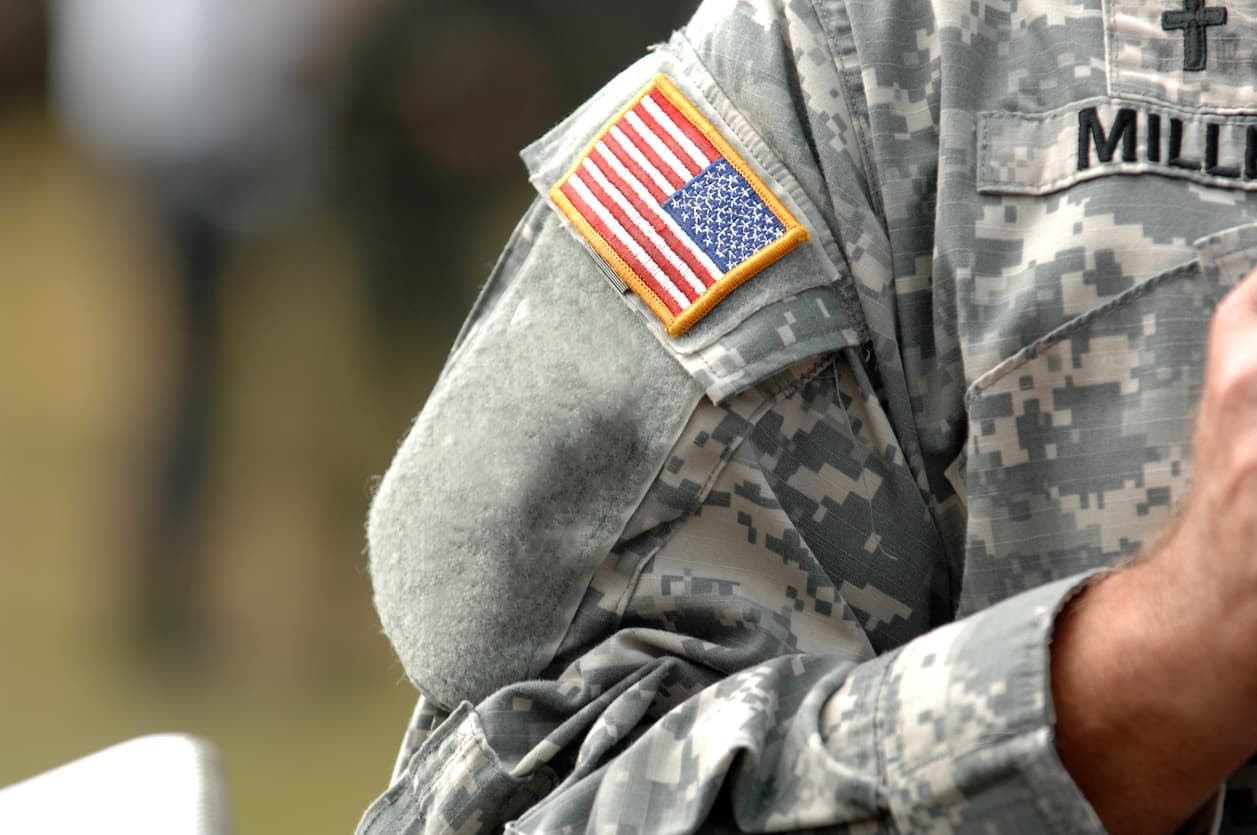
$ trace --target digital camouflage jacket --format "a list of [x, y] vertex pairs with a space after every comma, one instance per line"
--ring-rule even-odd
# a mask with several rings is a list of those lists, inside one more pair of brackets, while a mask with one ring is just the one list
[[[368, 534], [380, 618], [421, 698], [390, 788], [364, 815], [361, 833], [796, 831], [948, 833], [1101, 832], [1101, 825], [1055, 755], [1047, 652], [1054, 615], [1090, 574], [1132, 556], [1168, 522], [1190, 479], [1189, 438], [1213, 306], [1257, 259], [1257, 0], [923, 0], [709, 0], [687, 27], [639, 61], [523, 154], [540, 197], [514, 234], [374, 500]], [[1257, 832], [1256, 779], [1241, 772], [1196, 823], [1196, 831]]]

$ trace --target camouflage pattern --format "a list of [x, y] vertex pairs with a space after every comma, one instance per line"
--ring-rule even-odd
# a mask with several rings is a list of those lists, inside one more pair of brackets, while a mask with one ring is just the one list
[[[1136, 175], [1153, 173], [1225, 188], [1257, 190], [1257, 168], [1249, 158], [1250, 150], [1257, 150], [1257, 137], [1249, 135], [1257, 120], [1220, 122], [1207, 113], [1186, 112], [1172, 107], [1150, 105], [1136, 98], [1098, 97], [1041, 114], [995, 112], [978, 115], [979, 192], [1013, 194], [1047, 194], [1065, 189], [1080, 181], [1119, 173]], [[1079, 131], [1080, 115], [1092, 110], [1106, 142], [1097, 151], [1093, 136], [1084, 145], [1080, 160]], [[1129, 122], [1107, 162], [1104, 157], [1115, 126], [1124, 115]], [[1168, 134], [1173, 130], [1180, 135], [1178, 155], [1170, 156]], [[1216, 133], [1216, 158], [1207, 166], [1210, 131]]]
[[[1191, 482], [1190, 435], [1209, 318], [1219, 298], [1257, 262], [1257, 59], [1241, 45], [1257, 37], [1257, 0], [1227, 1], [1227, 24], [1209, 27], [1205, 70], [1184, 70], [1185, 32], [1161, 28], [1161, 12], [1183, 9], [1180, 0], [709, 0], [682, 32], [637, 63], [523, 155], [543, 196], [603, 125], [654, 73], [665, 72], [811, 231], [811, 241], [738, 288], [687, 334], [672, 340], [636, 296], [625, 293], [542, 199], [509, 245], [429, 402], [376, 496], [370, 529], [373, 580], [384, 625], [421, 697], [390, 788], [365, 814], [360, 833], [799, 831], [948, 833], [1101, 832], [1102, 826], [1055, 756], [1047, 654], [1055, 612], [1096, 572], [1132, 557], [1166, 525]], [[1257, 770], [1249, 766], [1183, 831], [1257, 833]], [[575, 472], [580, 489], [552, 487]]]

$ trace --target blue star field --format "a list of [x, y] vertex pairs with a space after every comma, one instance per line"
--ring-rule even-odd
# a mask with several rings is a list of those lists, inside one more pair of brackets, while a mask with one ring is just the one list
[[712, 163], [663, 203], [663, 207], [691, 238], [723, 272], [727, 272], [785, 234], [785, 228], [741, 174], [724, 158]]

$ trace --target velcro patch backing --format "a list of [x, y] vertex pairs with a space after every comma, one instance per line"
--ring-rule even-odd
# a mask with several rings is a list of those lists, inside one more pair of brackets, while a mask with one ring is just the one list
[[719, 132], [663, 74], [659, 75], [604, 127], [573, 168], [549, 193], [553, 201], [613, 270], [659, 316], [671, 337], [682, 335], [734, 289], [808, 239], [808, 233]]

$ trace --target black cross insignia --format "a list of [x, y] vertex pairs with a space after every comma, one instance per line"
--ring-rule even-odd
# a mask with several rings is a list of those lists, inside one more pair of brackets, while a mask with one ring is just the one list
[[1184, 0], [1184, 11], [1162, 11], [1161, 24], [1164, 31], [1183, 30], [1184, 58], [1183, 71], [1205, 71], [1207, 56], [1207, 27], [1225, 25], [1227, 21], [1227, 9], [1223, 7], [1205, 7], [1206, 0]]

